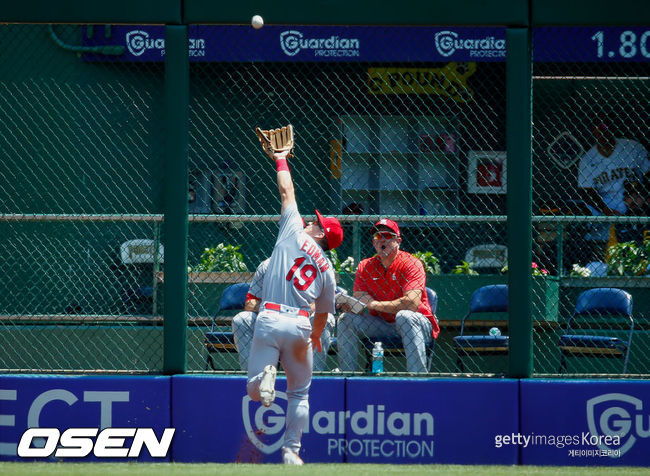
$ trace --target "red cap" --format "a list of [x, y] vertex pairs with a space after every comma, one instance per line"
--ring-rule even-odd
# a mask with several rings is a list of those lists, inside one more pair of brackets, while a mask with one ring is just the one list
[[330, 250], [337, 248], [343, 242], [343, 230], [339, 220], [334, 217], [328, 217], [322, 216], [318, 210], [315, 210], [318, 222], [320, 226], [325, 232], [327, 243]]
[[373, 227], [372, 232], [374, 233], [375, 229], [376, 229], [381, 226], [388, 228], [394, 232], [397, 236], [398, 237], [400, 237], [400, 231], [398, 226], [397, 223], [389, 219], [380, 219]]

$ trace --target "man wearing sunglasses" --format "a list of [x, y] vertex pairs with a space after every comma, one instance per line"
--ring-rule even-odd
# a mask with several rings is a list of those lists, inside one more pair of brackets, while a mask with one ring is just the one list
[[[439, 327], [431, 309], [425, 289], [426, 285], [426, 275], [422, 262], [410, 253], [400, 250], [401, 236], [397, 223], [388, 219], [382, 219], [376, 223], [372, 229], [372, 243], [377, 255], [361, 261], [357, 269], [353, 291], [354, 297], [365, 303], [367, 311], [362, 314], [346, 312], [339, 318], [337, 336], [339, 366], [342, 371], [353, 371], [357, 369], [358, 349], [358, 336], [370, 337], [391, 334], [401, 337], [406, 356], [407, 371], [413, 373], [426, 372], [426, 344], [439, 335]], [[349, 311], [343, 304], [342, 311]]]

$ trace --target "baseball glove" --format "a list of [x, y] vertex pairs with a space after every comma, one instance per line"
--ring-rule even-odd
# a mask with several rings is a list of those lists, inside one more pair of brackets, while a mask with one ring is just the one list
[[290, 124], [279, 129], [263, 130], [258, 127], [256, 127], [255, 131], [265, 153], [272, 158], [274, 153], [289, 151], [287, 157], [293, 157], [294, 139], [294, 134], [292, 125]]

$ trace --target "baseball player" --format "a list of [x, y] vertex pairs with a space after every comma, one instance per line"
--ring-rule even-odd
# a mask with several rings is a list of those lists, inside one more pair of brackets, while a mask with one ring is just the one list
[[[270, 257], [259, 264], [253, 277], [246, 298], [244, 310], [233, 317], [232, 324], [232, 328], [234, 339], [238, 352], [241, 369], [245, 371], [248, 369], [248, 362], [253, 335], [254, 327], [261, 301], [262, 290], [264, 278], [269, 263]], [[322, 352], [314, 352], [313, 359], [313, 367], [314, 371], [323, 371], [326, 366], [328, 352], [331, 342], [331, 336], [333, 332], [335, 324], [335, 316], [329, 313], [326, 326], [321, 336], [321, 340]]]
[[[308, 423], [309, 413], [308, 395], [312, 374], [312, 347], [321, 352], [321, 335], [329, 315], [335, 312], [334, 298], [336, 286], [333, 268], [324, 251], [338, 247], [343, 239], [343, 230], [337, 218], [323, 216], [316, 210], [317, 221], [309, 224], [303, 229], [302, 219], [297, 206], [291, 174], [287, 162], [293, 148], [293, 129], [289, 126], [273, 131], [256, 130], [266, 153], [275, 160], [278, 186], [281, 202], [281, 215], [278, 235], [264, 279], [259, 313], [256, 320], [253, 340], [249, 361], [247, 389], [249, 397], [267, 407], [274, 403], [276, 368], [279, 359], [287, 377], [287, 407], [285, 436], [282, 451], [284, 464], [303, 465], [299, 454], [302, 432]], [[314, 317], [311, 323], [309, 317], [311, 302], [314, 302]], [[280, 137], [271, 135], [280, 132]]]
[[594, 214], [615, 215], [625, 215], [626, 207], [624, 199], [624, 185], [627, 180], [641, 180], [643, 175], [650, 171], [650, 163], [646, 149], [638, 142], [626, 139], [617, 139], [605, 123], [600, 123], [592, 130], [597, 143], [582, 158], [579, 165], [578, 186], [582, 188], [585, 200]]
[[[593, 215], [625, 215], [627, 210], [624, 198], [626, 180], [641, 180], [643, 175], [650, 171], [650, 163], [646, 149], [636, 141], [616, 138], [607, 123], [600, 121], [594, 126], [593, 133], [596, 143], [583, 157], [579, 163], [578, 176], [578, 186], [582, 191], [583, 198]], [[587, 239], [600, 242], [597, 246], [600, 251], [604, 250], [603, 243], [607, 241], [609, 225], [605, 224], [601, 226], [592, 226], [592, 231], [588, 234]]]

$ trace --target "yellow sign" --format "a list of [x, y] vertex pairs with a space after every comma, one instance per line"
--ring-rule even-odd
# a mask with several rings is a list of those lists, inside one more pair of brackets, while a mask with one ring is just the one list
[[468, 63], [450, 63], [442, 68], [412, 68], [408, 67], [392, 68], [368, 68], [368, 86], [370, 94], [376, 95], [401, 94], [432, 94], [449, 97], [456, 102], [466, 103], [472, 101], [474, 92], [467, 84], [468, 78], [476, 72], [476, 62]]
[[341, 166], [342, 144], [340, 140], [330, 140], [330, 166], [331, 178], [336, 179], [341, 179]]

